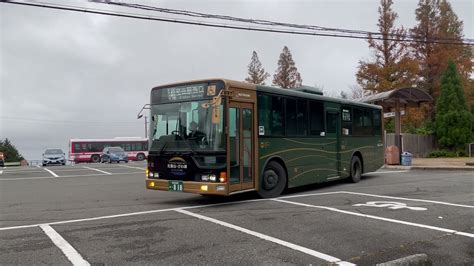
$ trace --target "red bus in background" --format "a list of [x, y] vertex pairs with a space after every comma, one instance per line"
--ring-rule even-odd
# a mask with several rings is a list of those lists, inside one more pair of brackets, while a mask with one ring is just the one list
[[137, 137], [118, 137], [110, 139], [71, 139], [69, 142], [69, 161], [76, 163], [85, 162], [91, 162], [96, 163], [100, 162], [101, 155], [104, 148], [110, 146], [118, 146], [123, 148], [127, 152], [129, 160], [133, 160], [140, 161], [145, 160], [148, 154], [148, 139]]

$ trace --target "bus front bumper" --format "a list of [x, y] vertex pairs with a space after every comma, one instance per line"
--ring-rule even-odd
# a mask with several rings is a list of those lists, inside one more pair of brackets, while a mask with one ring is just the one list
[[[196, 182], [190, 181], [179, 181], [156, 179], [152, 179], [146, 178], [146, 185], [147, 189], [167, 191], [180, 192], [196, 193], [200, 194], [223, 195], [228, 195], [227, 184], [225, 183]], [[182, 185], [182, 189], [180, 190], [171, 189], [172, 186], [170, 182], [180, 182]]]

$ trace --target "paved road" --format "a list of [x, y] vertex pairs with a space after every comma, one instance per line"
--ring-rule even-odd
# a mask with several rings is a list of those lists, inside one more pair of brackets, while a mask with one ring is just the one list
[[209, 264], [213, 265], [244, 264], [326, 264], [330, 262], [371, 265], [425, 252], [435, 265], [463, 263], [474, 264], [474, 202], [472, 172], [443, 171], [390, 171], [384, 170], [366, 175], [360, 183], [335, 182], [295, 189], [277, 199], [261, 200], [254, 193], [228, 198], [213, 198], [190, 194], [145, 190], [144, 173], [145, 163], [94, 164], [40, 168], [0, 168], [0, 264], [176, 264]]

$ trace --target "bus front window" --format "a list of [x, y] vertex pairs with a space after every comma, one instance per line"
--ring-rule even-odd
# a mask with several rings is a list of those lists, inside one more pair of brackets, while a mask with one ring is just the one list
[[225, 141], [223, 129], [223, 105], [214, 103], [204, 100], [205, 101], [199, 101], [153, 105], [151, 109], [152, 120], [151, 129], [151, 139], [152, 143], [151, 150], [165, 151], [182, 151], [186, 150], [194, 152], [213, 152], [224, 151], [225, 147]]

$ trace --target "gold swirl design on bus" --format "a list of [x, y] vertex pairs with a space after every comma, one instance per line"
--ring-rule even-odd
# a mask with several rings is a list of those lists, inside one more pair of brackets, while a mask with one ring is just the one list
[[335, 161], [339, 161], [336, 159], [325, 156], [319, 155], [306, 155], [304, 156], [298, 157], [287, 160], [286, 161], [287, 163], [301, 159], [309, 157], [320, 157], [328, 160]]
[[309, 173], [309, 172], [320, 171], [324, 170], [327, 171], [337, 172], [349, 174], [349, 172], [345, 171], [339, 171], [334, 169], [324, 168], [312, 168], [314, 169], [310, 169], [296, 175], [289, 179], [292, 180], [293, 180], [297, 178], [302, 175]]
[[336, 141], [325, 143], [315, 143], [303, 142], [295, 140], [284, 138], [284, 140], [300, 144], [307, 145], [312, 145], [319, 146], [333, 144], [337, 143]]
[[[293, 151], [315, 151], [325, 153], [334, 154], [338, 153], [337, 151], [327, 151], [319, 149], [309, 148], [291, 148], [293, 149], [288, 149], [275, 152], [265, 155], [260, 157], [260, 159], [264, 159], [270, 157], [274, 155], [285, 153]], [[364, 146], [355, 148], [349, 150], [341, 151], [339, 153], [348, 153], [356, 150], [368, 148], [375, 148], [372, 146]]]

